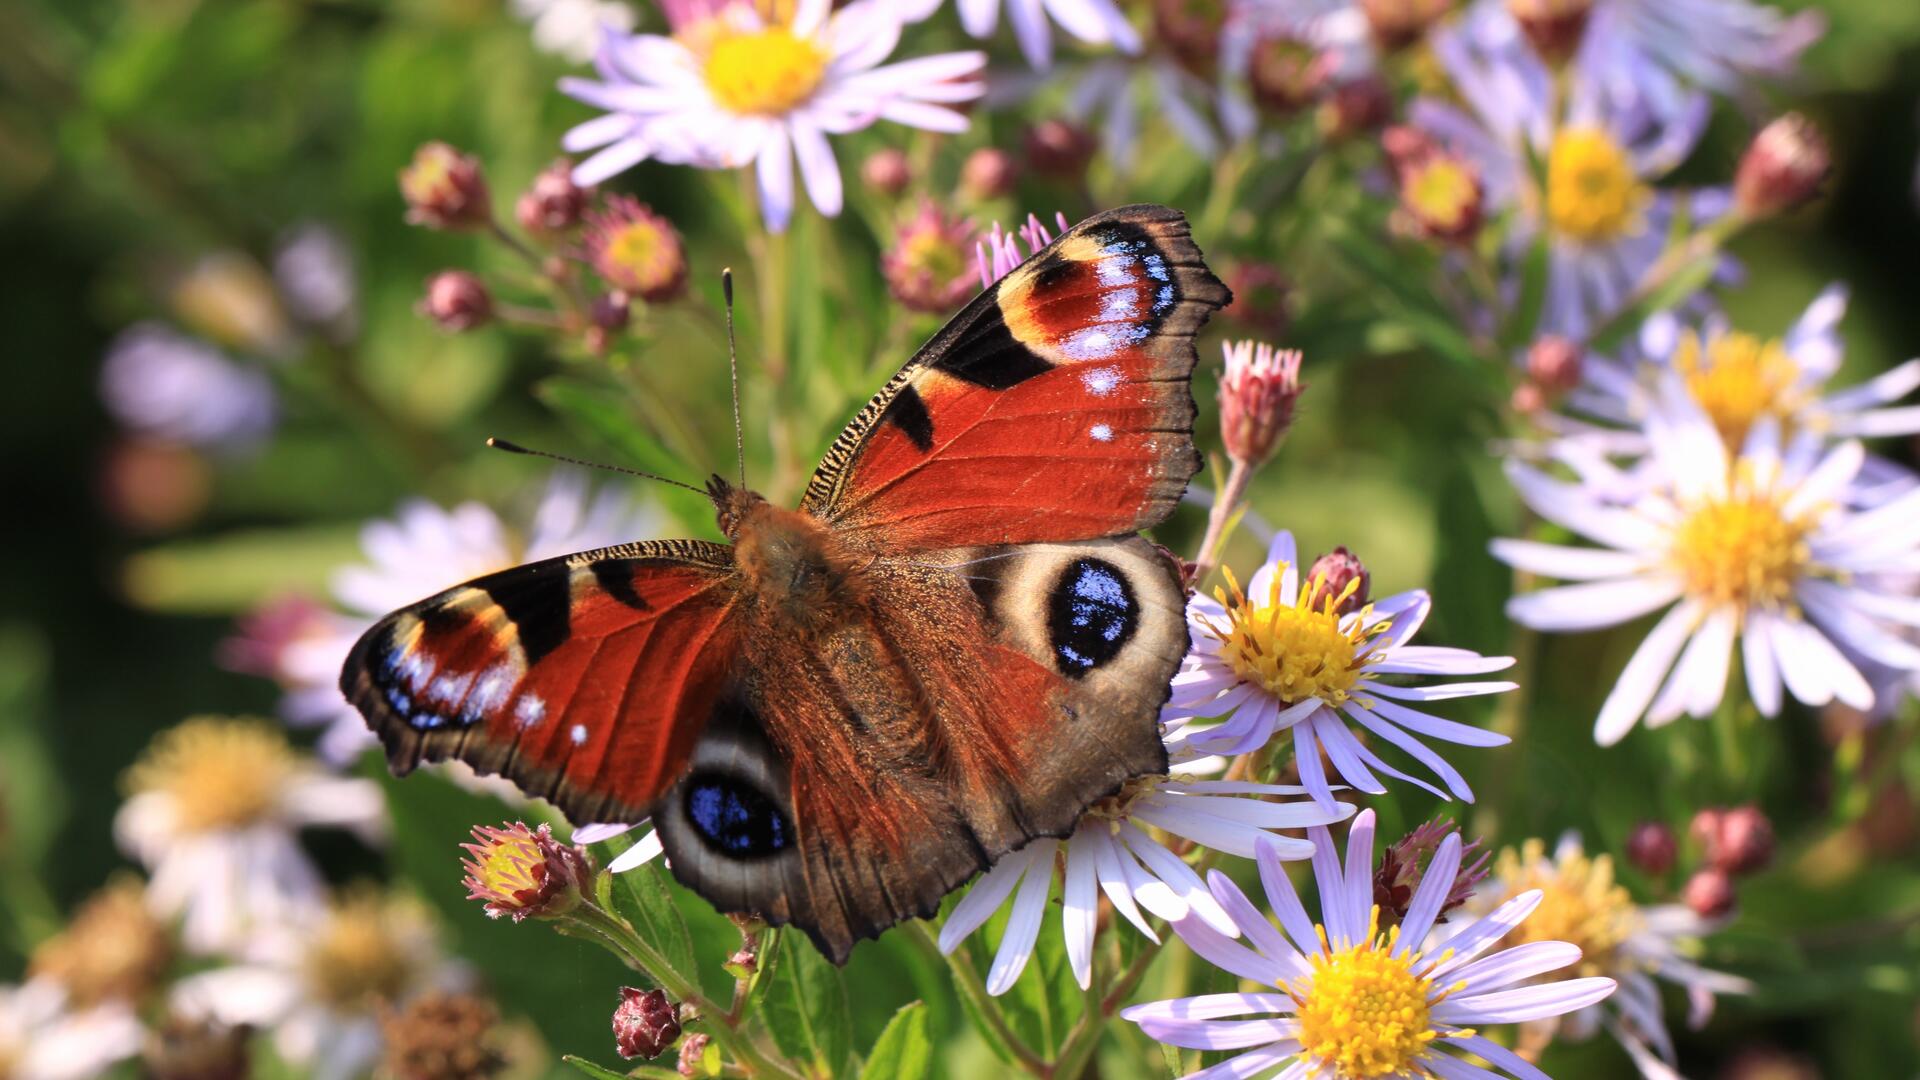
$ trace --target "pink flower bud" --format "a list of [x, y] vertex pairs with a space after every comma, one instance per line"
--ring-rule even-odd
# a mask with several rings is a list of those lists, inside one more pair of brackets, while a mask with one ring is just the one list
[[961, 176], [961, 188], [966, 196], [975, 201], [985, 201], [1008, 196], [1013, 193], [1020, 169], [1017, 160], [1010, 154], [998, 148], [986, 147], [971, 152], [963, 166]]
[[650, 303], [663, 303], [675, 299], [685, 291], [687, 264], [680, 234], [671, 222], [629, 196], [613, 196], [607, 200], [605, 210], [588, 213], [584, 244], [588, 260], [608, 285]]
[[478, 160], [443, 142], [434, 141], [421, 145], [410, 164], [399, 173], [399, 186], [408, 208], [406, 218], [409, 223], [435, 229], [457, 229], [483, 226], [492, 220], [488, 189]]
[[716, 1076], [719, 1072], [717, 1060], [709, 1061], [710, 1036], [704, 1033], [691, 1033], [681, 1041], [677, 1070], [681, 1076], [691, 1078]]
[[1062, 119], [1048, 119], [1028, 128], [1024, 141], [1027, 161], [1036, 172], [1056, 179], [1077, 182], [1083, 177], [1099, 145], [1093, 134], [1082, 127]]
[[677, 1009], [663, 990], [642, 991], [631, 987], [622, 987], [621, 991], [622, 1000], [612, 1017], [612, 1028], [615, 1035], [617, 1052], [625, 1059], [643, 1058], [649, 1060], [659, 1057], [680, 1035], [682, 1029]]
[[1317, 47], [1305, 39], [1285, 32], [1262, 37], [1254, 44], [1248, 71], [1249, 84], [1256, 104], [1275, 116], [1289, 117], [1313, 102], [1320, 94], [1327, 79], [1328, 66]]
[[1734, 198], [1736, 210], [1746, 218], [1755, 219], [1776, 215], [1805, 203], [1817, 195], [1831, 168], [1831, 154], [1825, 138], [1813, 123], [1799, 113], [1787, 113], [1768, 124], [1759, 132], [1742, 157], [1735, 175]]
[[862, 163], [861, 174], [864, 183], [873, 190], [889, 196], [896, 196], [906, 190], [913, 178], [907, 155], [901, 149], [887, 148], [874, 152]]
[[1320, 130], [1327, 138], [1336, 140], [1356, 137], [1381, 128], [1392, 120], [1395, 104], [1391, 89], [1383, 79], [1373, 73], [1336, 83], [1325, 94], [1318, 116]]
[[917, 213], [899, 229], [892, 246], [882, 256], [882, 270], [892, 296], [911, 311], [933, 314], [950, 314], [977, 290], [978, 282], [971, 259], [977, 231], [971, 223], [945, 214], [929, 200], [923, 201]]
[[428, 280], [420, 311], [446, 330], [460, 333], [488, 323], [493, 315], [493, 304], [490, 292], [478, 276], [466, 271], [451, 270], [438, 273]]
[[516, 923], [529, 917], [550, 918], [572, 911], [591, 888], [592, 868], [582, 848], [557, 842], [548, 824], [531, 831], [524, 823], [515, 822], [501, 827], [476, 826], [471, 830], [475, 842], [461, 845], [471, 857], [462, 861], [469, 899], [482, 900], [489, 918], [508, 917]]
[[[1334, 600], [1334, 611], [1341, 616], [1361, 610], [1369, 601], [1370, 575], [1363, 563], [1344, 546], [1337, 546], [1332, 551], [1318, 557], [1309, 568], [1305, 580], [1311, 592], [1309, 603], [1315, 609], [1321, 609], [1329, 599]], [[1353, 590], [1350, 595], [1346, 590], [1351, 586]]]
[[1699, 870], [1688, 880], [1683, 889], [1682, 897], [1687, 906], [1702, 918], [1717, 919], [1729, 915], [1736, 906], [1736, 896], [1732, 880], [1724, 871], [1710, 867]]
[[1649, 820], [1638, 823], [1629, 834], [1624, 849], [1625, 858], [1638, 869], [1648, 874], [1657, 876], [1666, 874], [1673, 867], [1677, 854], [1677, 840], [1671, 827], [1663, 822]]
[[1572, 58], [1580, 46], [1593, 5], [1593, 0], [1506, 0], [1509, 12], [1539, 56], [1550, 65], [1559, 65]]
[[1732, 875], [1743, 875], [1762, 869], [1771, 861], [1774, 847], [1774, 834], [1770, 819], [1756, 806], [1749, 804], [1728, 809], [1719, 817], [1717, 834], [1713, 842], [1708, 845], [1707, 858], [1712, 865]]
[[1302, 386], [1298, 378], [1302, 357], [1298, 350], [1277, 350], [1265, 343], [1248, 340], [1225, 344], [1225, 368], [1218, 388], [1223, 440], [1230, 458], [1249, 466], [1261, 465], [1273, 455], [1289, 427]]
[[1529, 379], [1550, 397], [1557, 397], [1578, 387], [1582, 377], [1583, 349], [1579, 344], [1559, 335], [1547, 335], [1535, 341], [1528, 351], [1526, 365]]
[[575, 184], [572, 178], [572, 163], [561, 158], [538, 173], [516, 203], [516, 221], [530, 233], [551, 235], [564, 232], [573, 228], [581, 222], [591, 196], [591, 190]]

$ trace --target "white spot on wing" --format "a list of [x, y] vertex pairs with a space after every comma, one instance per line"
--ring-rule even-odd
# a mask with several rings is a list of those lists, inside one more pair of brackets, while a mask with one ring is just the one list
[[529, 728], [545, 717], [545, 702], [536, 694], [527, 694], [520, 699], [515, 709], [515, 718], [521, 728]]
[[1113, 431], [1110, 425], [1102, 423], [1093, 425], [1088, 432], [1094, 440], [1101, 442], [1110, 442], [1113, 438]]
[[1115, 390], [1121, 381], [1121, 374], [1118, 368], [1110, 367], [1102, 367], [1083, 373], [1082, 378], [1083, 384], [1089, 392], [1097, 396], [1104, 396]]
[[587, 741], [588, 735], [588, 730], [584, 724], [574, 724], [570, 730], [569, 735], [572, 742], [576, 745], [582, 745]]

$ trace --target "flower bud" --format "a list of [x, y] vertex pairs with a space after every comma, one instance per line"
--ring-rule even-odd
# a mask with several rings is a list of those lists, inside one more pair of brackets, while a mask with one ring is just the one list
[[[1383, 854], [1373, 877], [1373, 902], [1379, 907], [1381, 931], [1403, 922], [1430, 859], [1446, 837], [1457, 830], [1450, 822], [1434, 819], [1421, 825], [1390, 845]], [[1435, 921], [1444, 923], [1446, 914], [1464, 904], [1488, 873], [1489, 853], [1479, 850], [1482, 842], [1477, 839], [1462, 846], [1459, 867]]]
[[1551, 65], [1558, 65], [1570, 60], [1579, 49], [1593, 5], [1593, 0], [1507, 0], [1508, 11], [1542, 60]]
[[1825, 138], [1812, 122], [1799, 113], [1787, 113], [1768, 124], [1757, 134], [1740, 161], [1734, 180], [1734, 201], [1737, 212], [1749, 219], [1763, 218], [1791, 210], [1816, 196], [1831, 168], [1831, 154]]
[[1369, 602], [1370, 576], [1363, 563], [1344, 546], [1336, 546], [1332, 551], [1318, 557], [1308, 570], [1306, 577], [1307, 586], [1311, 590], [1309, 606], [1317, 610], [1331, 600], [1336, 614], [1344, 616], [1358, 611]]
[[568, 231], [580, 223], [586, 211], [592, 191], [575, 183], [572, 177], [573, 165], [564, 158], [556, 161], [537, 174], [516, 202], [516, 220], [527, 232], [550, 235]]
[[603, 211], [589, 213], [584, 241], [588, 260], [609, 285], [650, 303], [662, 303], [675, 299], [685, 290], [687, 266], [682, 239], [673, 224], [630, 196], [610, 196]]
[[1417, 42], [1434, 23], [1450, 12], [1454, 0], [1359, 0], [1359, 5], [1366, 18], [1373, 37], [1383, 51], [1395, 51]]
[[1303, 38], [1283, 33], [1263, 37], [1254, 43], [1247, 77], [1256, 104], [1279, 118], [1290, 116], [1310, 104], [1318, 97], [1326, 80], [1327, 66], [1316, 46]]
[[1395, 129], [1396, 137], [1387, 141], [1388, 154], [1395, 164], [1400, 194], [1398, 216], [1419, 235], [1445, 244], [1464, 245], [1474, 240], [1483, 221], [1484, 193], [1477, 168], [1466, 159], [1428, 142], [1419, 142]]
[[659, 1057], [680, 1036], [682, 1028], [677, 1009], [663, 990], [642, 991], [631, 987], [624, 987], [620, 990], [622, 999], [611, 1019], [618, 1052], [623, 1059], [645, 1058], [649, 1060]]
[[967, 221], [946, 216], [929, 200], [924, 200], [915, 216], [900, 227], [893, 244], [882, 256], [882, 270], [892, 296], [911, 311], [933, 314], [949, 314], [975, 292], [978, 286], [971, 260], [977, 230]]
[[1077, 183], [1082, 179], [1098, 147], [1097, 141], [1092, 133], [1074, 123], [1061, 119], [1047, 119], [1030, 127], [1025, 134], [1024, 145], [1027, 160], [1035, 171], [1045, 176]]
[[594, 297], [589, 306], [589, 324], [586, 335], [586, 343], [589, 350], [596, 355], [604, 353], [609, 346], [614, 335], [624, 330], [630, 324], [631, 310], [631, 301], [625, 292], [614, 290]]
[[1289, 427], [1302, 386], [1298, 378], [1302, 357], [1298, 350], [1277, 350], [1265, 343], [1246, 340], [1225, 344], [1225, 369], [1220, 379], [1219, 396], [1223, 442], [1231, 459], [1251, 467], [1263, 464], [1273, 455]]
[[1395, 102], [1390, 88], [1380, 76], [1370, 73], [1360, 77], [1337, 82], [1326, 92], [1318, 114], [1319, 129], [1330, 141], [1356, 137], [1383, 127], [1392, 119]]
[[1638, 823], [1628, 835], [1624, 848], [1625, 858], [1639, 870], [1650, 875], [1658, 876], [1666, 874], [1674, 865], [1677, 854], [1677, 839], [1671, 827], [1664, 822], [1649, 820]]
[[677, 1070], [681, 1076], [691, 1078], [714, 1077], [720, 1074], [720, 1061], [716, 1048], [711, 1047], [711, 1037], [704, 1033], [691, 1033], [681, 1041]]
[[542, 825], [535, 831], [517, 822], [502, 827], [474, 826], [472, 832], [475, 842], [461, 845], [472, 857], [462, 861], [469, 898], [483, 901], [486, 913], [493, 918], [508, 917], [517, 923], [529, 917], [550, 918], [567, 913], [580, 905], [583, 894], [591, 890], [592, 869], [583, 850], [554, 840], [550, 826]]
[[396, 1012], [390, 1010], [380, 1021], [385, 1048], [382, 1074], [400, 1080], [485, 1080], [498, 1074], [506, 1063], [493, 1038], [499, 1015], [493, 1005], [482, 998], [466, 993], [430, 992], [415, 999]]
[[1750, 804], [1729, 809], [1719, 816], [1717, 834], [1707, 848], [1707, 858], [1712, 865], [1732, 875], [1743, 875], [1762, 869], [1771, 861], [1774, 847], [1774, 834], [1769, 818], [1756, 806]]
[[1726, 873], [1716, 868], [1709, 867], [1697, 871], [1686, 883], [1682, 892], [1683, 901], [1696, 914], [1703, 918], [1718, 919], [1731, 914], [1736, 904], [1736, 896], [1732, 880]]
[[1229, 265], [1224, 277], [1233, 297], [1223, 314], [1245, 327], [1273, 338], [1283, 337], [1291, 325], [1290, 306], [1293, 284], [1290, 278], [1274, 264], [1257, 261], [1244, 261]]
[[1228, 15], [1228, 4], [1223, 0], [1155, 0], [1150, 4], [1155, 38], [1187, 71], [1210, 80], [1215, 73], [1222, 34]]
[[428, 279], [419, 311], [447, 331], [461, 332], [473, 329], [489, 322], [493, 315], [493, 304], [490, 292], [477, 276], [467, 271], [451, 270], [441, 272]]
[[869, 155], [861, 166], [862, 179], [866, 185], [876, 191], [889, 196], [897, 196], [909, 186], [913, 178], [907, 155], [897, 148], [886, 148]]
[[1526, 366], [1529, 379], [1547, 395], [1556, 397], [1577, 388], [1582, 378], [1583, 350], [1578, 343], [1558, 335], [1546, 335], [1535, 341], [1527, 353]]
[[972, 152], [963, 164], [960, 183], [962, 191], [970, 200], [985, 201], [1012, 195], [1019, 175], [1019, 164], [1012, 154], [995, 147], [983, 147]]
[[443, 142], [433, 141], [418, 147], [412, 162], [399, 173], [399, 185], [408, 208], [406, 218], [409, 223], [435, 229], [456, 229], [485, 226], [491, 219], [488, 189], [478, 160]]
[[1545, 408], [1547, 403], [1543, 392], [1538, 385], [1531, 382], [1522, 382], [1514, 388], [1510, 396], [1510, 407], [1515, 413], [1523, 416], [1535, 413]]

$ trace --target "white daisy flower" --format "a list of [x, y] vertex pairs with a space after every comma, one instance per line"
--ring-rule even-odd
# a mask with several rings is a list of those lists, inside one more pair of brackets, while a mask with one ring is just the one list
[[[1031, 66], [1039, 70], [1049, 66], [1052, 59], [1052, 22], [1082, 42], [1094, 46], [1111, 45], [1126, 53], [1138, 53], [1142, 47], [1140, 37], [1123, 12], [1110, 0], [1006, 0], [1007, 14], [1021, 52]], [[961, 22], [968, 33], [976, 39], [987, 39], [995, 33], [1002, 0], [955, 0]], [[936, 0], [927, 9], [939, 6]]]
[[[1533, 916], [1505, 939], [1511, 946], [1562, 939], [1582, 950], [1577, 974], [1613, 978], [1620, 990], [1605, 1002], [1539, 1022], [1523, 1038], [1543, 1044], [1560, 1035], [1583, 1041], [1603, 1026], [1622, 1044], [1647, 1080], [1677, 1080], [1675, 1047], [1663, 1016], [1659, 983], [1668, 982], [1684, 990], [1689, 1000], [1689, 1024], [1697, 1028], [1710, 1018], [1717, 993], [1748, 993], [1753, 987], [1748, 981], [1697, 965], [1700, 939], [1723, 926], [1725, 921], [1704, 919], [1683, 904], [1635, 905], [1626, 889], [1615, 882], [1610, 855], [1587, 856], [1577, 833], [1564, 834], [1549, 858], [1540, 840], [1529, 840], [1519, 851], [1505, 850], [1496, 864], [1497, 885], [1490, 885], [1470, 900], [1469, 909], [1485, 912], [1516, 896], [1534, 891], [1542, 897]], [[1446, 947], [1442, 936], [1435, 947]]]
[[[1480, 956], [1527, 920], [1542, 900], [1539, 891], [1521, 894], [1454, 934], [1441, 949], [1422, 947], [1455, 882], [1462, 847], [1457, 832], [1448, 835], [1432, 858], [1402, 922], [1382, 934], [1374, 893], [1374, 811], [1357, 815], [1349, 833], [1344, 868], [1328, 831], [1314, 829], [1314, 872], [1320, 897], [1319, 922], [1311, 920], [1273, 848], [1264, 842], [1258, 857], [1261, 880], [1280, 930], [1222, 873], [1209, 875], [1215, 901], [1229, 912], [1246, 945], [1191, 917], [1175, 928], [1200, 957], [1241, 979], [1277, 988], [1279, 992], [1219, 993], [1131, 1006], [1120, 1013], [1155, 1040], [1189, 1049], [1246, 1051], [1192, 1075], [1206, 1078], [1249, 1077], [1277, 1068], [1279, 1080], [1413, 1080], [1426, 1077], [1543, 1080], [1547, 1075], [1512, 1051], [1475, 1032], [1486, 1026], [1546, 1019], [1592, 1006], [1614, 992], [1614, 980], [1596, 976], [1536, 985], [1528, 981], [1579, 962], [1580, 948], [1564, 941], [1540, 941]], [[1453, 1054], [1473, 1056], [1492, 1068], [1475, 1065]]]
[[661, 525], [657, 512], [611, 487], [592, 498], [584, 475], [565, 469], [554, 474], [524, 534], [516, 534], [489, 508], [471, 501], [447, 510], [426, 500], [409, 500], [393, 518], [373, 521], [361, 530], [361, 547], [368, 561], [339, 569], [333, 576], [333, 596], [343, 610], [314, 617], [271, 650], [273, 673], [287, 689], [279, 710], [295, 726], [321, 727], [318, 752], [329, 763], [346, 766], [378, 741], [338, 688], [339, 675], [353, 645], [377, 618], [467, 580], [520, 564], [653, 536]]
[[532, 41], [539, 50], [578, 63], [590, 60], [598, 47], [604, 30], [631, 31], [636, 21], [635, 8], [621, 0], [511, 0], [516, 16], [532, 24]]
[[1344, 803], [1274, 802], [1269, 797], [1302, 794], [1300, 787], [1202, 778], [1224, 763], [1188, 754], [1176, 760], [1169, 775], [1136, 778], [1111, 797], [1092, 806], [1068, 839], [1041, 838], [1006, 856], [979, 878], [951, 912], [938, 935], [941, 951], [950, 953], [1013, 897], [1011, 915], [985, 983], [990, 994], [999, 995], [1011, 988], [1033, 953], [1058, 864], [1062, 881], [1062, 930], [1071, 969], [1083, 990], [1089, 986], [1099, 895], [1103, 891], [1117, 911], [1151, 940], [1160, 941], [1141, 911], [1175, 923], [1192, 914], [1227, 935], [1239, 934], [1229, 914], [1217, 904], [1194, 869], [1161, 837], [1172, 836], [1225, 853], [1250, 858], [1265, 843], [1279, 860], [1311, 857], [1312, 844], [1276, 832], [1344, 821], [1355, 809]]
[[1252, 751], [1283, 730], [1290, 733], [1301, 781], [1317, 802], [1332, 806], [1331, 786], [1320, 761], [1323, 749], [1344, 782], [1369, 793], [1385, 792], [1377, 772], [1411, 782], [1445, 798], [1448, 794], [1387, 764], [1346, 727], [1349, 721], [1411, 755], [1441, 778], [1452, 795], [1471, 802], [1473, 793], [1460, 773], [1422, 742], [1419, 735], [1480, 748], [1505, 744], [1508, 737], [1420, 712], [1412, 704], [1515, 690], [1513, 682], [1467, 682], [1417, 687], [1387, 680], [1399, 677], [1471, 675], [1500, 671], [1514, 664], [1511, 657], [1484, 657], [1465, 649], [1408, 645], [1431, 611], [1431, 596], [1419, 589], [1361, 605], [1357, 576], [1337, 593], [1320, 578], [1302, 583], [1294, 537], [1284, 530], [1275, 536], [1267, 561], [1242, 592], [1228, 571], [1228, 587], [1211, 598], [1195, 594], [1187, 606], [1193, 647], [1178, 675], [1162, 720], [1181, 725], [1169, 738], [1169, 746], [1228, 756]]
[[[1787, 15], [1779, 9], [1742, 0], [1595, 0], [1575, 63], [1581, 76], [1614, 101], [1641, 106], [1658, 115], [1672, 117], [1685, 113], [1690, 90], [1696, 87], [1750, 100], [1756, 81], [1791, 76], [1802, 52], [1825, 32], [1825, 16], [1815, 9]], [[1505, 15], [1505, 0], [1483, 0], [1483, 7]]]
[[[1695, 227], [1723, 216], [1730, 202], [1725, 190], [1680, 193], [1651, 187], [1690, 153], [1708, 118], [1708, 98], [1695, 93], [1676, 117], [1662, 122], [1644, 111], [1621, 108], [1607, 101], [1591, 83], [1574, 79], [1564, 119], [1557, 119], [1553, 76], [1523, 42], [1513, 38], [1493, 43], [1463, 28], [1435, 31], [1430, 42], [1462, 104], [1424, 97], [1412, 105], [1412, 122], [1476, 165], [1489, 214], [1510, 209], [1516, 213], [1507, 238], [1509, 258], [1517, 260], [1542, 236], [1549, 258], [1545, 302], [1538, 330], [1580, 340], [1622, 307], [1665, 250], [1676, 215], [1683, 211]], [[1545, 163], [1543, 179], [1536, 181], [1534, 162]]]
[[13, 1080], [84, 1080], [105, 1074], [113, 1065], [140, 1053], [146, 1033], [130, 1004], [116, 1000], [72, 1010], [66, 990], [51, 978], [34, 978], [19, 986], [0, 986], [0, 1075]]
[[432, 923], [419, 903], [370, 892], [351, 894], [305, 919], [276, 927], [253, 938], [235, 964], [189, 976], [174, 987], [173, 1007], [184, 1016], [271, 1031], [280, 1056], [315, 1080], [342, 1080], [365, 1075], [382, 1053], [380, 1014], [423, 989], [455, 989], [467, 980], [464, 970], [445, 961]]
[[882, 65], [900, 38], [899, 14], [876, 0], [857, 0], [834, 12], [830, 0], [796, 0], [790, 20], [766, 19], [748, 0], [735, 0], [709, 12], [681, 11], [672, 36], [607, 34], [596, 60], [602, 81], [562, 79], [562, 91], [609, 114], [575, 127], [562, 140], [568, 152], [598, 151], [575, 168], [576, 183], [594, 185], [650, 157], [713, 168], [756, 167], [762, 215], [771, 230], [784, 231], [794, 207], [793, 169], [796, 159], [809, 199], [826, 216], [838, 215], [844, 201], [840, 170], [827, 136], [862, 130], [880, 118], [932, 131], [958, 133], [969, 123], [953, 106], [982, 96], [985, 56], [977, 52], [948, 53]]
[[1510, 539], [1494, 541], [1493, 554], [1517, 568], [1577, 583], [1513, 597], [1509, 617], [1540, 631], [1578, 631], [1614, 626], [1665, 608], [1666, 613], [1639, 646], [1600, 711], [1594, 735], [1602, 745], [1613, 744], [1645, 716], [1650, 726], [1713, 713], [1722, 699], [1736, 642], [1740, 648], [1749, 694], [1763, 715], [1778, 713], [1782, 684], [1796, 699], [1816, 707], [1835, 700], [1864, 711], [1875, 705], [1873, 690], [1841, 648], [1894, 668], [1920, 671], [1920, 649], [1901, 636], [1901, 628], [1920, 626], [1920, 602], [1882, 587], [1890, 575], [1920, 571], [1920, 489], [1868, 511], [1849, 510], [1847, 493], [1865, 457], [1856, 440], [1824, 448], [1816, 434], [1803, 432], [1782, 452], [1778, 426], [1770, 416], [1755, 423], [1738, 458], [1731, 456], [1714, 424], [1672, 383], [1646, 428], [1657, 478], [1636, 499], [1622, 506], [1607, 492], [1555, 479], [1530, 466], [1510, 461], [1507, 472], [1522, 498], [1540, 516], [1600, 545], [1597, 549]]
[[322, 880], [299, 844], [296, 831], [309, 825], [353, 829], [371, 842], [385, 832], [384, 801], [378, 786], [369, 780], [335, 777], [294, 753], [278, 730], [259, 722], [202, 717], [161, 733], [127, 775], [132, 793], [116, 814], [114, 828], [121, 847], [149, 870], [148, 903], [161, 917], [182, 919], [182, 940], [196, 952], [225, 952], [240, 946], [262, 927], [310, 917], [322, 899]]

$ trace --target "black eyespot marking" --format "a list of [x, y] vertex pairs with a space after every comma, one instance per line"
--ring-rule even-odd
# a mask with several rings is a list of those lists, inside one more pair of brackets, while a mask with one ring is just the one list
[[1124, 575], [1111, 563], [1085, 556], [1068, 565], [1049, 598], [1048, 635], [1062, 673], [1075, 679], [1114, 659], [1137, 628], [1140, 608]]
[[725, 773], [708, 772], [691, 776], [685, 783], [685, 808], [688, 820], [706, 842], [724, 854], [739, 858], [755, 858], [776, 854], [792, 843], [792, 825], [774, 802], [747, 781]]

